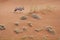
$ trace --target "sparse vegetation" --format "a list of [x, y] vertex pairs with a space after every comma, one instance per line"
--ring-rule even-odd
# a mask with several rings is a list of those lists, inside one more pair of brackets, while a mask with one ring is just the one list
[[6, 29], [4, 25], [0, 25], [0, 30], [5, 30]]

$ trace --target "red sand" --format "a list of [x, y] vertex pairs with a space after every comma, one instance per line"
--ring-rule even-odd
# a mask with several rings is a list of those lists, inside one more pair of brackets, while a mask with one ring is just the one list
[[[7, 30], [1, 31], [0, 32], [0, 40], [20, 40], [21, 37], [25, 35], [34, 35], [32, 36], [37, 37], [33, 39], [36, 40], [36, 38], [39, 38], [39, 40], [42, 39], [43, 34], [44, 35], [48, 35], [48, 40], [57, 40], [58, 37], [60, 37], [60, 30], [59, 32], [60, 28], [60, 0], [0, 0], [0, 24], [1, 24], [5, 25], [6, 29]], [[52, 6], [53, 8], [52, 12], [44, 14], [43, 14], [39, 11], [40, 12], [36, 13], [42, 17], [41, 20], [36, 20], [30, 17], [25, 21], [21, 21], [20, 18], [22, 15], [26, 15], [30, 10], [30, 8], [34, 7], [38, 7], [38, 9], [41, 8], [41, 9], [45, 7], [47, 7], [48, 6]], [[34, 31], [34, 28], [41, 27], [43, 27], [47, 25], [52, 25], [53, 27], [54, 29], [55, 27], [56, 35], [52, 35], [47, 32], [44, 30], [42, 32], [38, 32], [38, 33]], [[18, 34], [16, 34], [13, 32], [16, 27], [14, 24], [14, 22], [18, 22], [17, 21], [20, 23], [18, 27], [17, 28], [21, 29], [23, 25], [24, 26], [26, 26], [29, 28], [27, 29], [28, 31]], [[23, 13], [19, 14], [14, 14], [13, 12], [14, 8], [19, 7], [20, 6], [24, 6], [25, 7], [25, 11], [24, 9]], [[30, 21], [34, 22], [33, 23], [33, 27], [31, 28], [27, 26], [27, 24], [26, 23]]]

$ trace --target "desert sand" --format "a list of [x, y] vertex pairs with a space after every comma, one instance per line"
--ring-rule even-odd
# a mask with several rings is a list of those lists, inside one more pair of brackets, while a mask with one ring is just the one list
[[[32, 36], [31, 35], [33, 36], [33, 40], [44, 40], [46, 39], [43, 39], [43, 36], [47, 36], [47, 40], [58, 40], [59, 37], [60, 39], [60, 0], [0, 0], [0, 26], [1, 24], [5, 26], [6, 29], [4, 30], [0, 30], [0, 40], [23, 40], [21, 38], [24, 36], [30, 36], [28, 35]], [[45, 26], [49, 26], [47, 25], [51, 25], [54, 30], [55, 30], [56, 34], [54, 35], [51, 34], [45, 30]], [[34, 13], [35, 13], [41, 17], [41, 19], [39, 20], [37, 20], [33, 18], [29, 15], [29, 12], [32, 12], [35, 11]], [[26, 30], [27, 31], [24, 31], [18, 34], [17, 35], [14, 31], [14, 29], [18, 28], [16, 29], [22, 30], [23, 27], [27, 27]], [[14, 9], [17, 7], [24, 7], [24, 10], [21, 12], [17, 11], [19, 12], [14, 12]], [[20, 20], [20, 17], [24, 15], [28, 17], [26, 20]], [[33, 31], [37, 28], [43, 28], [43, 30], [39, 32]], [[29, 22], [32, 22], [32, 27], [30, 27], [26, 24]], [[16, 22], [18, 22], [19, 25], [17, 26], [13, 24]], [[32, 39], [27, 38], [24, 40], [32, 40]], [[47, 11], [47, 9], [48, 9], [48, 10]]]

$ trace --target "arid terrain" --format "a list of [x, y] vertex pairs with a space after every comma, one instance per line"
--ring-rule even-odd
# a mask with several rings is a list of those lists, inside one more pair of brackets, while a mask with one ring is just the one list
[[[0, 40], [60, 40], [60, 0], [0, 0], [0, 25], [3, 25], [5, 28], [5, 30], [1, 30], [1, 27], [0, 30]], [[51, 31], [50, 32], [46, 30], [46, 26], [52, 26], [51, 30], [52, 29], [54, 29], [53, 32], [54, 30], [55, 34], [50, 33]], [[14, 11], [16, 7], [17, 8], [18, 7], [24, 7], [24, 10], [20, 11]], [[33, 15], [29, 13], [33, 13], [36, 14], [41, 18], [39, 19], [36, 17], [30, 15]], [[24, 18], [26, 19], [21, 19], [22, 16], [26, 16]], [[40, 29], [42, 30], [35, 30], [37, 29], [41, 28]], [[31, 25], [28, 24], [30, 21]], [[17, 29], [17, 33], [16, 31]]]

